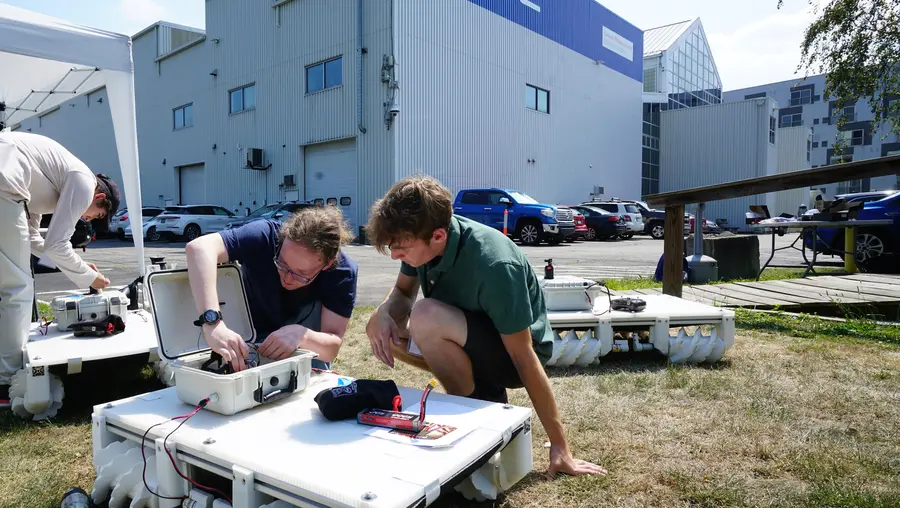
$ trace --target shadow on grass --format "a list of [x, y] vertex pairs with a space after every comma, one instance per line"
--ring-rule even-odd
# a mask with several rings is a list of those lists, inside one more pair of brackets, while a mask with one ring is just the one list
[[[83, 370], [80, 374], [64, 376], [65, 370], [58, 372], [52, 367], [51, 371], [62, 378], [64, 391], [63, 404], [57, 415], [47, 422], [58, 425], [77, 425], [89, 423], [95, 405], [101, 404], [166, 388], [155, 376], [146, 361], [146, 355], [136, 357], [97, 361], [84, 364]], [[8, 431], [29, 423], [5, 410], [0, 418], [0, 432]]]
[[623, 373], [650, 373], [662, 371], [673, 368], [712, 370], [726, 370], [731, 368], [733, 362], [728, 358], [724, 358], [714, 363], [688, 364], [671, 364], [667, 357], [655, 350], [651, 352], [612, 353], [601, 358], [599, 364], [584, 366], [560, 367], [547, 367], [546, 372], [550, 378], [561, 378], [583, 376], [587, 375], [594, 376]]

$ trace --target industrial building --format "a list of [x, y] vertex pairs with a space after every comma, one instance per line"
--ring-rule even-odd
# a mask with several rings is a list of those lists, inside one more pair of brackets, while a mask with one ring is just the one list
[[[664, 111], [722, 103], [722, 82], [701, 22], [698, 18], [650, 29], [644, 32], [643, 79], [642, 196], [659, 193], [662, 188], [670, 188], [671, 185], [660, 186], [660, 146], [661, 132], [660, 113]], [[706, 140], [699, 143], [695, 141], [690, 144], [697, 150], [705, 149]]]
[[[812, 133], [803, 127], [777, 128], [774, 120], [779, 107], [777, 102], [769, 98], [759, 98], [739, 102], [666, 110], [661, 113], [661, 126], [663, 134], [660, 151], [661, 165], [660, 191], [665, 192], [771, 175], [810, 167], [808, 157]], [[772, 217], [785, 213], [794, 215], [808, 202], [809, 194], [804, 188], [774, 193], [708, 202], [704, 216], [728, 228], [746, 230], [745, 215], [752, 205], [766, 205]], [[697, 146], [697, 139], [703, 140], [702, 147]]]
[[[398, 178], [417, 173], [433, 174], [454, 192], [469, 186], [491, 186], [518, 189], [545, 203], [581, 203], [600, 187], [607, 196], [637, 197], [641, 189], [639, 135], [641, 127], [643, 32], [593, 0], [545, 1], [443, 0], [439, 2], [396, 2], [389, 0], [324, 0], [260, 2], [238, 0], [206, 3], [205, 31], [159, 22], [133, 36], [142, 196], [145, 205], [216, 203], [242, 215], [267, 203], [296, 199], [338, 204], [358, 234], [370, 207]], [[60, 116], [55, 133], [66, 131], [66, 142], [76, 154], [114, 150], [111, 132], [86, 130], [77, 114], [87, 109], [73, 107], [69, 121]], [[114, 154], [90, 167], [114, 173]], [[30, 119], [15, 126], [42, 133], [51, 131]]]
[[[767, 97], [776, 100], [779, 106], [776, 118], [779, 128], [804, 127], [812, 130], [811, 157], [812, 167], [900, 154], [900, 137], [887, 126], [881, 126], [878, 132], [873, 133], [871, 123], [873, 115], [866, 100], [860, 100], [855, 104], [845, 106], [842, 110], [837, 107], [834, 99], [824, 96], [826, 76], [822, 74], [725, 92], [724, 102], [735, 102]], [[849, 173], [847, 181], [811, 189], [813, 193], [822, 192], [831, 197], [836, 194], [874, 190], [900, 189], [900, 177], [891, 176], [874, 179], [853, 179]], [[844, 147], [839, 153], [835, 153], [834, 144], [841, 136]], [[846, 122], [840, 132], [837, 127], [837, 120], [843, 116]], [[900, 100], [898, 96], [889, 100]]]

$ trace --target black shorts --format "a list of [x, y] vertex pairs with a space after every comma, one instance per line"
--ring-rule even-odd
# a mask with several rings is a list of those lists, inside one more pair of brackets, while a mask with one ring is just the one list
[[517, 370], [511, 358], [504, 345], [500, 334], [489, 317], [484, 313], [463, 310], [467, 324], [467, 334], [466, 343], [463, 349], [471, 360], [475, 382], [475, 393], [472, 397], [497, 402], [506, 402], [505, 388], [520, 388], [524, 386]]

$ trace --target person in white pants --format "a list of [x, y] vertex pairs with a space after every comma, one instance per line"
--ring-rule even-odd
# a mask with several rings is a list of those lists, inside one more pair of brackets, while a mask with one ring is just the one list
[[[23, 365], [23, 348], [29, 332], [34, 293], [30, 254], [45, 255], [80, 289], [94, 288], [103, 290], [110, 282], [94, 265], [85, 262], [75, 252], [70, 242], [78, 220], [108, 219], [118, 210], [120, 195], [117, 184], [104, 174], [96, 175], [81, 161], [56, 141], [35, 133], [0, 131], [0, 406], [9, 406], [8, 390], [11, 378]], [[41, 236], [39, 229], [42, 214], [53, 214], [45, 238]]]

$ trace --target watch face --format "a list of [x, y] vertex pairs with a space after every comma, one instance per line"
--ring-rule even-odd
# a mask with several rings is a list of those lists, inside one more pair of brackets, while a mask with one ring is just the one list
[[205, 311], [203, 316], [205, 321], [210, 323], [214, 322], [218, 320], [218, 316], [216, 312], [212, 310], [209, 310]]

